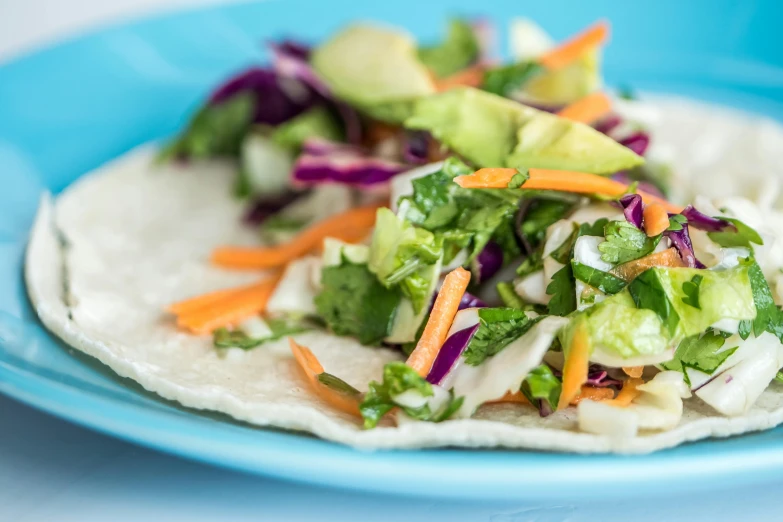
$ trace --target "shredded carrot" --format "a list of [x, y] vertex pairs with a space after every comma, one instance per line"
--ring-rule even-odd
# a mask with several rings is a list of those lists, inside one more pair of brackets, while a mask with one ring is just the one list
[[575, 327], [563, 368], [562, 388], [560, 397], [558, 402], [557, 409], [561, 409], [566, 407], [570, 403], [580, 394], [583, 385], [587, 382], [590, 350], [590, 340], [587, 328], [584, 322], [579, 322]]
[[599, 388], [587, 385], [582, 385], [580, 392], [576, 397], [571, 400], [570, 405], [576, 405], [583, 400], [587, 399], [595, 401], [603, 401], [613, 399], [614, 393], [612, 389], [608, 388]]
[[609, 32], [609, 24], [605, 21], [599, 21], [597, 23], [541, 56], [538, 61], [548, 69], [558, 69], [566, 66], [582, 56], [588, 51], [603, 43], [608, 38]]
[[257, 284], [230, 293], [218, 301], [212, 301], [198, 308], [182, 313], [178, 316], [177, 325], [198, 334], [207, 334], [218, 328], [230, 325], [257, 314], [263, 311], [279, 280], [280, 276], [276, 275]]
[[667, 267], [681, 267], [685, 265], [676, 249], [672, 247], [660, 252], [650, 254], [642, 258], [624, 263], [613, 268], [610, 272], [622, 279], [629, 282], [648, 269], [656, 266]]
[[436, 88], [438, 92], [443, 92], [455, 87], [462, 86], [479, 87], [483, 84], [485, 70], [484, 66], [479, 64], [464, 69], [445, 78], [436, 80]]
[[641, 378], [643, 374], [644, 370], [644, 366], [634, 366], [632, 367], [622, 367], [623, 372], [630, 377], [635, 378]]
[[320, 374], [324, 373], [324, 369], [316, 357], [309, 348], [298, 344], [290, 337], [289, 342], [291, 350], [301, 371], [307, 379], [316, 395], [330, 405], [339, 410], [356, 416], [360, 416], [357, 398], [352, 396], [341, 393], [324, 385], [318, 378]]
[[669, 226], [669, 219], [667, 211], [663, 206], [657, 203], [651, 203], [646, 205], [643, 211], [644, 228], [648, 237], [653, 237], [665, 231]]
[[[600, 175], [580, 172], [531, 168], [528, 172], [529, 178], [520, 188], [526, 190], [551, 190], [587, 194], [600, 194], [610, 196], [620, 196], [626, 193], [629, 187], [625, 184]], [[471, 174], [455, 177], [454, 181], [463, 188], [507, 188], [510, 181], [518, 171], [512, 168], [482, 168]], [[682, 208], [650, 194], [639, 192], [644, 202], [648, 204], [657, 203], [661, 205], [670, 212], [677, 213], [681, 212]]]
[[408, 358], [406, 364], [415, 370], [424, 378], [428, 374], [439, 351], [446, 340], [447, 335], [459, 307], [460, 302], [466, 290], [471, 277], [469, 271], [459, 267], [448, 274], [445, 278], [441, 288], [435, 301], [424, 330], [415, 348]]
[[631, 402], [641, 394], [641, 391], [637, 389], [639, 385], [643, 384], [643, 380], [640, 378], [631, 378], [626, 380], [616, 398], [605, 401], [605, 403], [614, 406], [626, 407], [631, 404]]
[[602, 92], [598, 91], [588, 95], [573, 103], [567, 106], [558, 112], [558, 116], [583, 123], [590, 124], [598, 120], [610, 112], [612, 107], [611, 100]]
[[297, 258], [320, 246], [324, 238], [329, 237], [344, 240], [355, 240], [366, 236], [374, 224], [377, 209], [383, 205], [377, 204], [367, 206], [355, 208], [329, 218], [311, 226], [305, 230], [288, 243], [271, 247], [222, 247], [215, 250], [212, 255], [212, 262], [221, 267], [237, 269], [262, 269], [280, 266]]
[[526, 396], [519, 391], [512, 393], [508, 392], [503, 396], [497, 399], [492, 401], [488, 401], [488, 403], [494, 404], [505, 403], [510, 403], [531, 405]]

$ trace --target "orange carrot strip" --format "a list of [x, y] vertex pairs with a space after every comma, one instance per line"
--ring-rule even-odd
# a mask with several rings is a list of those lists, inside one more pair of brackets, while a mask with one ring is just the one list
[[324, 385], [318, 378], [320, 374], [324, 373], [324, 369], [316, 357], [309, 348], [296, 343], [293, 338], [289, 338], [290, 347], [296, 361], [300, 369], [310, 384], [316, 395], [330, 405], [339, 410], [356, 416], [360, 416], [357, 397], [341, 393]]
[[200, 295], [181, 301], [171, 304], [166, 310], [171, 313], [177, 315], [186, 314], [203, 307], [208, 307], [242, 290], [256, 286], [258, 283], [251, 284], [243, 287], [219, 290], [209, 293]]
[[581, 388], [580, 392], [575, 398], [571, 400], [570, 405], [576, 405], [583, 400], [587, 399], [595, 401], [602, 401], [609, 400], [614, 398], [614, 393], [612, 389], [608, 388], [597, 388], [593, 386], [583, 385]]
[[541, 56], [538, 61], [544, 66], [549, 69], [559, 69], [569, 64], [579, 58], [586, 52], [599, 45], [607, 39], [609, 34], [609, 24], [605, 21], [599, 21], [597, 23]]
[[630, 378], [624, 383], [622, 388], [615, 399], [605, 401], [605, 403], [614, 406], [625, 407], [631, 404], [631, 402], [641, 394], [641, 391], [636, 388], [644, 382], [641, 378]]
[[236, 269], [262, 269], [280, 266], [301, 256], [318, 247], [326, 237], [355, 240], [362, 230], [368, 233], [375, 223], [376, 210], [383, 205], [376, 204], [367, 206], [355, 208], [329, 218], [311, 226], [301, 233], [288, 243], [271, 247], [222, 247], [215, 250], [212, 255], [212, 262], [219, 266]]
[[584, 384], [587, 380], [588, 372], [590, 349], [590, 340], [586, 325], [580, 321], [575, 327], [563, 368], [562, 388], [560, 397], [558, 402], [557, 409], [562, 409], [569, 405], [580, 393]]
[[[551, 190], [576, 193], [591, 194], [601, 194], [609, 196], [620, 196], [627, 192], [628, 185], [603, 176], [589, 173], [532, 168], [528, 170], [529, 178], [520, 188], [524, 190]], [[454, 181], [463, 188], [507, 188], [510, 181], [518, 171], [511, 168], [482, 168], [472, 174], [455, 177]], [[653, 195], [639, 192], [646, 204], [658, 203], [671, 212], [676, 213], [682, 212], [682, 208]]]
[[558, 112], [558, 116], [583, 123], [590, 124], [598, 120], [610, 112], [612, 107], [610, 99], [602, 92], [598, 91], [588, 95], [573, 103], [567, 106]]
[[195, 333], [202, 334], [210, 333], [215, 329], [233, 324], [263, 311], [279, 280], [279, 274], [251, 287], [236, 292], [229, 295], [222, 300], [197, 309], [189, 313], [184, 313], [180, 315], [177, 322], [179, 326], [190, 330]]
[[447, 77], [436, 80], [436, 88], [438, 92], [443, 92], [455, 87], [462, 86], [479, 87], [483, 84], [485, 70], [483, 65], [476, 65], [462, 70]]
[[635, 378], [641, 378], [643, 374], [644, 370], [644, 366], [634, 366], [632, 367], [622, 367], [623, 372], [630, 377]]
[[643, 210], [644, 229], [648, 237], [653, 237], [665, 231], [669, 226], [669, 219], [667, 211], [663, 206], [657, 203], [649, 203]]
[[672, 247], [666, 250], [648, 255], [639, 259], [624, 263], [613, 268], [610, 272], [624, 280], [629, 282], [648, 269], [656, 266], [669, 267], [682, 267], [684, 264], [677, 250]]
[[415, 370], [424, 378], [428, 374], [439, 351], [446, 340], [447, 335], [458, 309], [460, 301], [470, 281], [470, 272], [460, 267], [447, 274], [434, 304], [423, 332], [415, 348], [405, 363]]
[[519, 391], [512, 393], [508, 392], [503, 396], [497, 399], [492, 401], [487, 402], [491, 404], [508, 403], [523, 404], [530, 405], [530, 403], [526, 397]]

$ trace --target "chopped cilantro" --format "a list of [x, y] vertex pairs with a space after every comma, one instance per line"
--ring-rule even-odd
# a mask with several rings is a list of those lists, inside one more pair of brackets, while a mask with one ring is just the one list
[[258, 338], [249, 337], [245, 332], [240, 329], [230, 330], [223, 328], [219, 328], [213, 332], [213, 342], [216, 348], [239, 348], [244, 350], [248, 350], [256, 347], [266, 342], [277, 340], [287, 336], [311, 330], [315, 328], [315, 324], [309, 321], [290, 318], [269, 318], [271, 319], [264, 319], [270, 331], [268, 335]]
[[723, 248], [740, 247], [752, 248], [751, 242], [759, 245], [763, 245], [763, 240], [757, 231], [737, 219], [724, 217], [716, 218], [730, 222], [734, 228], [728, 227], [724, 231], [708, 233], [708, 237]]
[[434, 396], [432, 385], [412, 368], [401, 362], [392, 362], [385, 365], [383, 372], [383, 379], [381, 383], [374, 381], [370, 383], [369, 390], [360, 405], [359, 409], [364, 419], [364, 429], [374, 428], [383, 416], [394, 408], [399, 407], [410, 417], [420, 420], [439, 422], [445, 420], [458, 410], [462, 403], [462, 398], [455, 399], [452, 394], [449, 400], [440, 411], [432, 412], [427, 403], [418, 408], [413, 408], [396, 403], [394, 398], [407, 391], [413, 391], [425, 398]]
[[654, 311], [659, 317], [664, 325], [668, 330], [669, 334], [673, 336], [676, 332], [680, 319], [678, 314], [669, 299], [666, 292], [659, 279], [657, 274], [654, 269], [649, 269], [635, 278], [628, 286], [630, 294], [637, 308], [642, 308]]
[[531, 371], [523, 382], [521, 387], [521, 391], [530, 402], [541, 410], [542, 402], [546, 403], [546, 407], [551, 410], [555, 409], [558, 402], [562, 388], [562, 383], [554, 374], [549, 366], [545, 364], [542, 364]]
[[608, 263], [619, 264], [634, 260], [645, 256], [653, 251], [660, 240], [661, 236], [651, 238], [632, 224], [626, 221], [612, 221], [607, 224], [605, 228], [606, 241], [599, 244], [598, 249], [602, 253], [601, 258]]
[[[743, 261], [750, 264], [748, 273], [755, 306], [758, 313], [752, 323], [752, 328], [753, 332], [756, 337], [760, 336], [764, 331], [768, 331], [783, 341], [783, 312], [775, 305], [770, 288], [757, 262], [751, 259]], [[747, 330], [747, 325], [740, 325], [744, 334]]]
[[573, 202], [561, 199], [536, 198], [526, 202], [527, 204], [522, 221], [519, 228], [521, 233], [531, 246], [536, 246], [544, 240], [547, 228], [562, 218], [570, 211], [573, 206]]
[[529, 319], [523, 310], [511, 308], [481, 308], [478, 312], [480, 326], [463, 353], [465, 363], [473, 366], [477, 366], [484, 362], [487, 358], [498, 353], [508, 345], [526, 333], [538, 321]]
[[575, 283], [570, 262], [552, 276], [552, 280], [546, 288], [546, 294], [552, 296], [548, 305], [548, 311], [550, 315], [566, 316], [576, 309]]
[[609, 273], [572, 260], [572, 271], [575, 279], [583, 282], [597, 289], [606, 294], [615, 294], [624, 289], [627, 283], [623, 280]]
[[722, 363], [736, 351], [737, 347], [723, 349], [726, 339], [722, 334], [711, 331], [701, 334], [688, 337], [681, 341], [672, 360], [661, 364], [664, 369], [683, 372], [687, 380], [686, 367], [694, 369], [711, 375]]
[[458, 72], [476, 61], [480, 52], [480, 46], [472, 27], [466, 20], [454, 19], [450, 21], [446, 38], [440, 45], [420, 48], [418, 52], [420, 61], [439, 78], [443, 78]]
[[326, 266], [322, 272], [322, 289], [315, 299], [315, 303], [319, 316], [323, 318], [329, 328], [338, 335], [354, 336], [363, 344], [369, 345], [380, 343], [388, 335], [401, 297], [399, 289], [395, 288], [389, 289], [383, 286], [365, 264], [355, 264], [344, 258], [339, 266]]
[[783, 383], [783, 371], [778, 371], [775, 377], [774, 378], [775, 381], [779, 383]]
[[683, 225], [688, 222], [686, 217], [681, 214], [676, 214], [669, 217], [669, 226], [666, 231], [679, 231], [683, 230]]
[[517, 210], [520, 197], [519, 191], [506, 189], [481, 190], [477, 189], [464, 189], [452, 181], [454, 177], [474, 171], [458, 159], [453, 157], [446, 160], [441, 170], [413, 181], [413, 195], [402, 198], [409, 203], [405, 218], [416, 226], [430, 231], [443, 240], [444, 254], [444, 262], [448, 262], [460, 249], [469, 248], [468, 263], [479, 254], [490, 239], [497, 237], [496, 232], [505, 239], [505, 246], [510, 248], [510, 225]]
[[516, 292], [512, 283], [508, 282], [501, 282], [496, 285], [496, 287], [498, 294], [501, 300], [506, 307], [520, 309], [525, 309], [526, 304], [520, 296]]
[[485, 74], [482, 89], [497, 95], [507, 97], [522, 87], [532, 78], [540, 73], [544, 70], [542, 66], [535, 62], [521, 62], [489, 69]]
[[529, 173], [527, 169], [521, 169], [517, 168], [517, 173], [513, 175], [507, 186], [510, 189], [517, 189], [521, 187], [529, 178]]
[[[230, 157], [238, 157], [242, 141], [249, 129], [255, 112], [255, 100], [252, 93], [241, 92], [220, 103], [207, 105], [201, 108], [190, 121], [185, 131], [178, 136], [161, 150], [159, 157], [159, 161], [166, 161], [177, 158], [206, 158], [223, 156]], [[244, 193], [244, 188], [240, 186], [236, 188]]]
[[533, 273], [543, 269], [543, 261], [541, 255], [542, 253], [540, 249], [535, 251], [525, 258], [516, 271], [517, 275], [520, 277], [525, 277]]
[[689, 281], [682, 284], [682, 292], [687, 295], [681, 299], [686, 304], [698, 309], [702, 309], [699, 302], [699, 291], [700, 285], [704, 278], [700, 275], [696, 275]]

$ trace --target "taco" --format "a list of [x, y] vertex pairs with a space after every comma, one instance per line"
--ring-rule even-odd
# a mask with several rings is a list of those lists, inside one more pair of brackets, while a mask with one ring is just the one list
[[[347, 29], [313, 50], [290, 42], [273, 45], [274, 66], [248, 70], [221, 86], [171, 144], [140, 148], [77, 181], [54, 200], [44, 197], [27, 247], [26, 276], [29, 293], [41, 321], [64, 341], [159, 395], [192, 408], [218, 411], [252, 424], [305, 431], [330, 440], [364, 448], [505, 447], [581, 452], [648, 452], [692, 440], [769, 428], [783, 422], [783, 314], [777, 304], [783, 302], [783, 215], [773, 209], [775, 177], [768, 167], [783, 135], [773, 124], [681, 100], [622, 101], [601, 93], [596, 56], [608, 28], [600, 23], [565, 43], [507, 65], [491, 64], [475, 24], [454, 20], [443, 44], [422, 48], [403, 32], [361, 24]], [[751, 153], [740, 134], [764, 138]]]

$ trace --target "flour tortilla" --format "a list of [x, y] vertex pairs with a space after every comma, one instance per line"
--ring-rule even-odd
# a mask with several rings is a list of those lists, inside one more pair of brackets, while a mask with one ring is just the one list
[[[363, 430], [358, 420], [331, 409], [312, 394], [292, 360], [285, 339], [245, 352], [233, 348], [222, 356], [213, 346], [210, 336], [196, 337], [179, 332], [162, 310], [170, 303], [196, 294], [255, 281], [261, 274], [218, 270], [207, 263], [208, 252], [219, 244], [257, 244], [255, 232], [240, 225], [241, 205], [229, 197], [232, 175], [228, 166], [217, 164], [160, 167], [152, 164], [153, 148], [138, 149], [74, 183], [54, 203], [47, 197], [42, 203], [28, 248], [26, 272], [29, 293], [43, 324], [69, 344], [103, 362], [120, 375], [135, 380], [146, 389], [191, 408], [219, 411], [252, 424], [305, 431], [323, 438], [361, 448], [498, 447], [579, 452], [644, 453], [711, 436], [720, 437], [770, 428], [783, 422], [783, 387], [773, 383], [744, 417], [726, 419], [695, 398], [685, 401], [685, 412], [679, 426], [667, 432], [643, 432], [629, 439], [576, 432], [576, 412], [574, 408], [542, 418], [531, 408], [515, 405], [484, 405], [473, 418], [436, 424], [421, 422]], [[783, 130], [772, 123], [677, 100], [661, 100], [642, 106], [656, 131], [657, 148], [684, 162], [694, 177], [711, 171], [711, 182], [696, 189], [721, 195], [723, 179], [731, 179], [738, 164], [721, 158], [742, 157], [742, 189], [750, 196], [765, 183], [765, 176], [781, 177], [775, 152], [783, 150]], [[363, 347], [353, 340], [320, 333], [298, 334], [298, 341], [311, 348], [329, 371], [363, 391], [370, 380], [379, 379], [384, 364], [402, 357], [389, 349]], [[710, 129], [722, 129], [711, 134], [709, 146], [702, 143], [698, 159], [691, 157], [694, 140]], [[761, 137], [765, 146], [747, 150], [747, 140], [735, 138], [739, 130]]]

